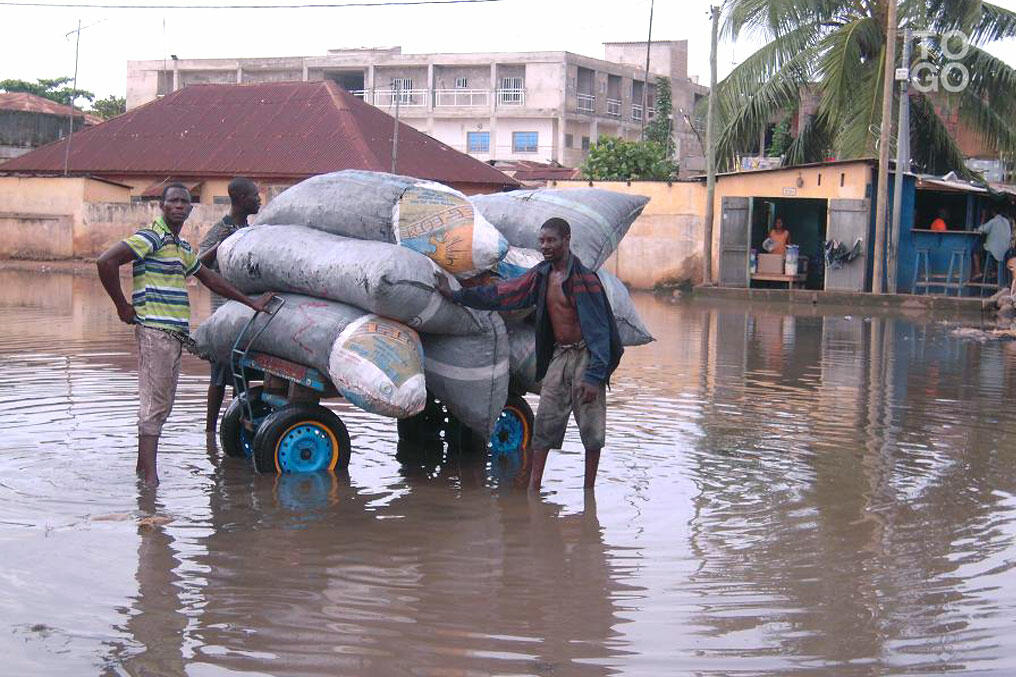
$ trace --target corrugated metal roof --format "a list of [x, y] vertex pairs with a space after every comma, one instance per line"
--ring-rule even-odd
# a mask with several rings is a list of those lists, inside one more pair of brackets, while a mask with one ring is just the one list
[[[61, 104], [40, 96], [24, 92], [0, 92], [0, 110], [16, 111], [38, 113], [62, 116], [67, 116], [69, 112], [69, 106]], [[87, 124], [97, 124], [101, 122], [101, 118], [75, 109], [75, 117], [84, 117]]]
[[[148, 174], [194, 177], [246, 175], [255, 178], [300, 178], [343, 169], [390, 170], [394, 118], [339, 88], [333, 81], [264, 83], [236, 85], [192, 85], [74, 135], [69, 157], [69, 172], [113, 175]], [[481, 184], [499, 188], [518, 185], [503, 173], [400, 122], [397, 173], [449, 183]], [[63, 170], [65, 141], [58, 141], [0, 165], [0, 172]]]

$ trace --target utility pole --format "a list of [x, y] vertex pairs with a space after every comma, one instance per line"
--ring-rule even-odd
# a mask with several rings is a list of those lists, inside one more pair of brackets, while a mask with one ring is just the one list
[[715, 163], [714, 134], [713, 130], [714, 120], [714, 106], [717, 82], [717, 53], [720, 6], [710, 6], [711, 18], [710, 85], [709, 98], [707, 104], [707, 111], [704, 154], [706, 159], [707, 181], [707, 190], [705, 212], [703, 254], [703, 285], [713, 285], [712, 272], [712, 247], [716, 174]]
[[892, 215], [892, 225], [889, 232], [887, 269], [889, 293], [895, 294], [897, 290], [898, 256], [898, 247], [902, 213], [902, 200], [904, 180], [904, 173], [910, 170], [910, 115], [909, 88], [912, 32], [909, 28], [904, 31], [904, 42], [902, 48], [902, 62], [896, 73], [895, 78], [899, 83], [900, 98], [897, 137], [897, 152]]
[[74, 114], [75, 110], [74, 106], [77, 95], [77, 88], [76, 86], [78, 73], [79, 53], [81, 26], [81, 21], [79, 18], [77, 29], [66, 34], [65, 39], [72, 32], [76, 33], [75, 58], [74, 73], [71, 93], [69, 105], [68, 122], [69, 126], [67, 140], [65, 146], [65, 152], [63, 172], [64, 176], [67, 176], [69, 172], [69, 156], [74, 124]]
[[649, 29], [647, 42], [645, 68], [642, 99], [641, 139], [645, 140], [645, 129], [648, 116], [648, 96], [649, 80], [650, 54], [652, 35], [653, 12], [654, 8], [654, 0], [651, 1], [649, 20]]
[[876, 200], [875, 235], [872, 292], [878, 294], [884, 293], [887, 207], [891, 118], [893, 99], [893, 89], [897, 26], [897, 0], [889, 0], [886, 25], [886, 42], [883, 67], [883, 96], [879, 146], [878, 182]]
[[391, 173], [396, 175], [398, 148], [399, 118], [400, 102], [401, 96], [400, 92], [401, 88], [401, 79], [394, 79], [392, 89], [395, 99], [395, 110], [392, 152]]

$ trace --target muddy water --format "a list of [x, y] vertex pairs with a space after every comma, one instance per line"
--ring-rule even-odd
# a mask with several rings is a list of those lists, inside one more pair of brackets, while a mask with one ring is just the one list
[[[160, 489], [154, 495], [139, 491], [134, 482], [135, 394], [133, 342], [92, 277], [33, 274], [0, 270], [0, 649], [4, 674], [294, 674], [854, 674], [1016, 671], [1015, 454], [1016, 414], [1010, 400], [1016, 367], [1014, 346], [959, 342], [935, 318], [868, 317], [821, 311], [698, 303], [668, 305], [647, 296], [636, 301], [659, 342], [628, 352], [610, 395], [608, 440], [595, 497], [581, 492], [581, 447], [573, 432], [549, 464], [544, 498], [528, 501], [485, 465], [397, 449], [394, 424], [338, 405], [356, 447], [348, 477], [265, 477], [207, 447], [202, 429], [205, 365], [187, 357], [176, 408], [162, 440]], [[207, 313], [208, 297], [195, 293], [196, 315]]]

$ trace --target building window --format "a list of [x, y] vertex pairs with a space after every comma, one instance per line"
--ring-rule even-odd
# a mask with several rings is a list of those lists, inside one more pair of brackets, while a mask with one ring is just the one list
[[456, 77], [454, 87], [457, 89], [468, 89], [468, 81], [466, 77]]
[[513, 132], [512, 141], [512, 149], [514, 153], [536, 153], [538, 150], [538, 132]]
[[226, 196], [221, 196], [217, 195], [213, 197], [213, 204], [218, 205], [227, 205], [232, 203], [228, 195]]
[[590, 137], [584, 135], [581, 140], [581, 149], [584, 151], [588, 151], [590, 147]]
[[573, 146], [573, 135], [571, 134], [565, 134], [565, 147], [568, 148], [572, 148]]
[[501, 81], [501, 88], [498, 101], [502, 104], [514, 104], [521, 105], [524, 101], [524, 82], [522, 77], [503, 77]]
[[472, 153], [489, 153], [490, 145], [490, 132], [467, 132], [467, 152]]
[[392, 79], [391, 88], [392, 92], [391, 94], [393, 104], [397, 98], [400, 103], [407, 104], [412, 102], [413, 79], [409, 78], [401, 78], [397, 77]]

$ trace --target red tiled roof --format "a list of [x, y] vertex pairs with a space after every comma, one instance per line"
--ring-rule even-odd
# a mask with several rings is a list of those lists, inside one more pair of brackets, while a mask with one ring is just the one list
[[[74, 135], [69, 157], [70, 172], [114, 175], [147, 174], [198, 177], [246, 175], [255, 178], [298, 178], [345, 169], [391, 171], [393, 118], [338, 87], [333, 81], [227, 85], [221, 84], [189, 86]], [[518, 184], [499, 171], [400, 122], [397, 173], [448, 183], [471, 183], [498, 189]], [[52, 171], [63, 168], [64, 141], [57, 141], [0, 165], [0, 171]]]
[[[54, 115], [67, 116], [69, 112], [69, 107], [40, 96], [24, 92], [0, 92], [0, 110], [40, 113]], [[75, 109], [75, 117], [83, 116], [88, 124], [97, 124], [102, 122], [101, 118]]]

